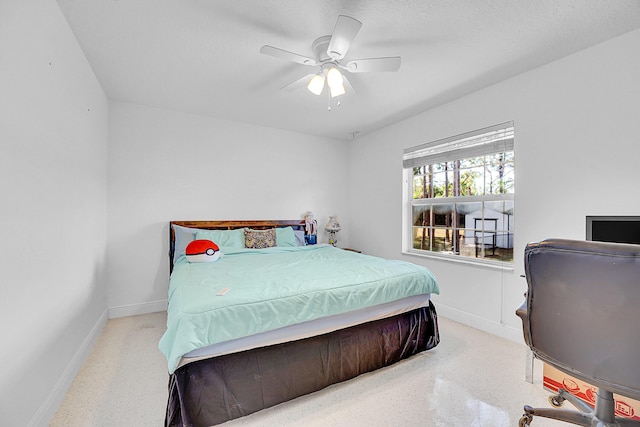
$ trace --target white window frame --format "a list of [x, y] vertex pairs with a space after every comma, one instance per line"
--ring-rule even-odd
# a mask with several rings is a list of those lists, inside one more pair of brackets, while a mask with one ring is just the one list
[[[413, 199], [413, 168], [421, 166], [504, 152], [514, 152], [514, 133], [513, 122], [508, 122], [405, 149], [403, 156], [403, 219], [402, 252], [408, 254], [509, 269], [513, 269], [513, 261], [492, 260], [484, 257], [484, 244], [481, 249], [483, 254], [481, 258], [413, 248], [414, 229], [413, 218], [413, 207], [418, 206], [431, 206], [439, 204], [504, 201], [509, 201], [513, 203], [515, 192], [497, 194]], [[513, 227], [506, 237], [513, 242]], [[483, 216], [482, 227], [483, 231], [487, 230]], [[514, 222], [513, 214], [509, 221]], [[484, 242], [484, 233], [481, 238]], [[465, 229], [469, 229], [468, 224]]]

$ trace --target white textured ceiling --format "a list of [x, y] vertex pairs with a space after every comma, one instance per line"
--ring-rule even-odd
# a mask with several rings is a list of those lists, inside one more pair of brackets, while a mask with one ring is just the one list
[[[346, 140], [352, 139], [355, 133], [365, 134], [442, 103], [640, 27], [640, 0], [358, 0], [58, 0], [59, 5], [109, 99], [218, 117]], [[363, 24], [346, 59], [398, 55], [403, 58], [399, 72], [356, 74], [349, 77], [358, 93], [344, 95], [340, 106], [328, 111], [329, 96], [314, 96], [303, 88], [293, 92], [281, 91], [281, 87], [316, 70], [307, 66], [283, 61], [259, 53], [261, 46], [267, 44], [313, 58], [311, 42], [320, 36], [330, 34], [340, 13], [361, 20]]]

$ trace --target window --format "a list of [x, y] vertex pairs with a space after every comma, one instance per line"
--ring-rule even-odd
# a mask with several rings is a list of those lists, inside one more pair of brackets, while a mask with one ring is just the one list
[[409, 253], [426, 254], [446, 258], [474, 260], [489, 264], [513, 263], [514, 195], [514, 134], [513, 121], [461, 135], [409, 148], [404, 151], [403, 162], [405, 186], [403, 227], [404, 231], [404, 250]]

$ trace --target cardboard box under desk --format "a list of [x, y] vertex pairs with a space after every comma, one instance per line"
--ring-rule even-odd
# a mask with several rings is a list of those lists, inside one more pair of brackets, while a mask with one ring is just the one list
[[[576, 396], [593, 407], [595, 403], [597, 387], [591, 385], [567, 374], [545, 363], [543, 366], [543, 387], [552, 392], [557, 392], [559, 388], [563, 388], [572, 394]], [[635, 400], [627, 397], [614, 394], [616, 416], [633, 419], [634, 420], [640, 420], [640, 401]], [[566, 405], [572, 406], [568, 402]]]

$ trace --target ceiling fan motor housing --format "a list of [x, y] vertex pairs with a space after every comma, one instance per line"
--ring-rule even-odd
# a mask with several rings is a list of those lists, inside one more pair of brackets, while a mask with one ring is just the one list
[[317, 62], [322, 63], [333, 60], [332, 59], [327, 52], [327, 49], [332, 37], [331, 35], [326, 35], [318, 38], [312, 43], [312, 49]]

